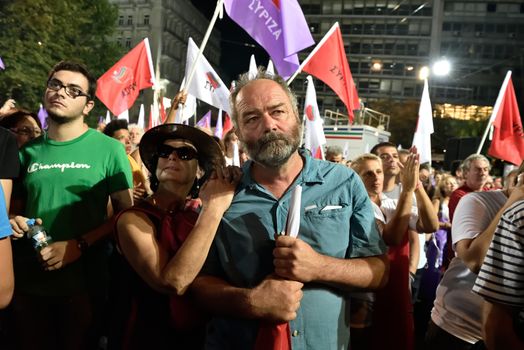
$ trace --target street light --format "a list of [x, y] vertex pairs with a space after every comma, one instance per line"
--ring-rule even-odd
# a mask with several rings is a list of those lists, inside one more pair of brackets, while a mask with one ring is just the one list
[[428, 78], [429, 74], [429, 67], [425, 66], [424, 66], [420, 68], [418, 77], [419, 77], [420, 80], [424, 80]]
[[372, 63], [371, 70], [377, 72], [381, 70], [383, 66], [381, 62], [377, 61], [376, 61]]
[[449, 74], [451, 69], [451, 65], [449, 61], [447, 59], [443, 58], [434, 63], [432, 69], [433, 73], [437, 76], [445, 76]]

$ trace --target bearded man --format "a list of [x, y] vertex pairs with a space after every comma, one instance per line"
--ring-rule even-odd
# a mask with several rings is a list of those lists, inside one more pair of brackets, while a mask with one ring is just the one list
[[[346, 167], [314, 159], [304, 150], [299, 150], [301, 128], [296, 99], [282, 78], [259, 71], [256, 77], [250, 79], [247, 74], [241, 76], [230, 98], [237, 135], [251, 159], [242, 166], [244, 174], [230, 208], [224, 215], [205, 267], [193, 285], [192, 291], [200, 302], [216, 315], [208, 328], [206, 349], [240, 349], [267, 348], [260, 345], [260, 330], [269, 325], [289, 323], [289, 337], [293, 349], [347, 349], [349, 342], [349, 319], [347, 292], [356, 289], [375, 289], [384, 285], [387, 279], [388, 263], [384, 255], [385, 246], [378, 233], [371, 204], [364, 186], [356, 173]], [[294, 238], [284, 234], [293, 190], [298, 185], [302, 186], [301, 216], [298, 237]]]

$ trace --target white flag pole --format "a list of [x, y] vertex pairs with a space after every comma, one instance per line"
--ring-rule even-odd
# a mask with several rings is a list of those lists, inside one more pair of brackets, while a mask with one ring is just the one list
[[[213, 28], [216, 21], [219, 16], [222, 18], [223, 14], [223, 0], [218, 0], [216, 8], [201, 44], [199, 50], [191, 68], [190, 73], [186, 82], [186, 86], [189, 86], [196, 71], [197, 64], [204, 50]], [[182, 91], [182, 86], [181, 89]]]
[[338, 22], [335, 22], [328, 32], [325, 35], [317, 45], [306, 58], [301, 64], [295, 73], [288, 79], [287, 83], [288, 87], [291, 83], [302, 70], [303, 68], [316, 53], [328, 39], [332, 34], [339, 26]]
[[[217, 19], [219, 16], [222, 20], [223, 14], [223, 0], [218, 0], [214, 13], [206, 32], [196, 57], [192, 65], [187, 81], [181, 83], [180, 90], [178, 91], [184, 91], [186, 86], [189, 86], [196, 71], [197, 64], [206, 46], [212, 30]], [[183, 111], [183, 104], [179, 103], [178, 106], [178, 111]], [[196, 113], [195, 115], [195, 124], [196, 122]], [[170, 107], [174, 109], [174, 106]]]
[[155, 76], [155, 72], [154, 71], [152, 57], [149, 42], [148, 38], [145, 38], [144, 41], [146, 48], [146, 53], [148, 58], [148, 62], [151, 76], [151, 83], [153, 84], [153, 88], [154, 90], [157, 83]]
[[508, 71], [504, 80], [498, 96], [496, 101], [486, 128], [478, 148], [476, 154], [480, 154], [485, 141], [491, 127], [495, 120], [503, 98], [508, 84], [512, 74], [512, 71]]

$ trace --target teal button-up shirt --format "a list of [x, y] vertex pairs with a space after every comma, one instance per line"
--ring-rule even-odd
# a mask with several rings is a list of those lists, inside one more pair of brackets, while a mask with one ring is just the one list
[[[386, 249], [377, 229], [372, 206], [364, 186], [357, 174], [344, 166], [311, 158], [307, 152], [300, 151], [305, 161], [303, 170], [284, 195], [279, 200], [250, 177], [251, 162], [245, 163], [243, 178], [231, 205], [223, 218], [203, 273], [221, 277], [236, 287], [253, 288], [274, 270], [273, 263], [274, 234], [284, 231], [293, 188], [297, 185], [302, 185], [301, 219], [298, 237], [321, 254], [339, 258], [356, 258], [383, 254]], [[349, 343], [349, 305], [346, 293], [329, 286], [311, 283], [304, 286], [304, 294], [295, 320], [290, 322], [293, 350], [310, 349], [346, 349]], [[208, 349], [251, 349], [257, 334], [258, 321], [217, 318], [211, 322], [208, 334]]]

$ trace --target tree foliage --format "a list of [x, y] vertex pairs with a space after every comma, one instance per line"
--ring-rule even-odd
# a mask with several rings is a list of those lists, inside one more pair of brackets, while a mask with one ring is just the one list
[[110, 39], [115, 29], [118, 13], [117, 8], [106, 0], [0, 0], [0, 54], [6, 66], [5, 70], [0, 72], [0, 102], [10, 97], [15, 98], [19, 105], [36, 111], [43, 95], [47, 73], [53, 65], [62, 60], [71, 60], [86, 64], [94, 76], [98, 77], [114, 64], [122, 55], [122, 49]]

